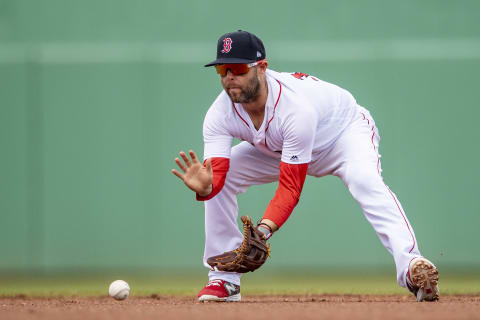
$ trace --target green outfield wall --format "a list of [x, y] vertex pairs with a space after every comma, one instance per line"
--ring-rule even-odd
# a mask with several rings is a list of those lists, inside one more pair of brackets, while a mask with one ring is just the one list
[[[204, 232], [203, 204], [170, 172], [179, 151], [191, 148], [202, 154], [202, 122], [206, 111], [221, 89], [216, 72], [202, 66], [214, 58], [218, 36], [237, 29], [252, 31], [264, 41], [272, 70], [305, 72], [346, 88], [371, 112], [380, 130], [383, 174], [386, 182], [398, 196], [415, 230], [421, 252], [443, 267], [480, 266], [478, 231], [480, 225], [479, 184], [480, 50], [479, 1], [241, 1], [209, 1], [0, 0], [0, 271], [70, 268], [139, 268], [202, 267]], [[341, 181], [334, 177], [308, 178], [299, 204], [284, 227], [271, 239], [272, 255], [268, 268], [292, 266], [319, 268], [393, 266], [393, 261]], [[240, 213], [259, 219], [275, 191], [276, 184], [254, 187], [239, 197]]]

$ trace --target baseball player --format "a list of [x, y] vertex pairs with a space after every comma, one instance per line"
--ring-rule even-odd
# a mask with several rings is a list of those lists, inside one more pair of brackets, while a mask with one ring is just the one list
[[[439, 296], [437, 268], [420, 254], [413, 229], [397, 197], [383, 181], [379, 149], [380, 136], [374, 121], [368, 110], [358, 104], [348, 91], [304, 73], [280, 73], [269, 69], [263, 42], [251, 33], [241, 30], [220, 36], [217, 47], [217, 59], [205, 66], [214, 66], [220, 78], [223, 89], [206, 113], [203, 126], [204, 148], [204, 163], [200, 162], [194, 151], [189, 151], [189, 156], [183, 152], [174, 160], [182, 171], [172, 170], [196, 195], [197, 200], [205, 202], [205, 235], [204, 265], [210, 267], [208, 284], [198, 293], [199, 301], [240, 301], [240, 280], [242, 273], [256, 268], [219, 268], [211, 261], [227, 256], [230, 264], [240, 264], [240, 252], [251, 239], [241, 233], [237, 226], [237, 194], [244, 192], [250, 186], [278, 181], [278, 187], [260, 222], [251, 234], [260, 233], [262, 241], [266, 241], [287, 221], [299, 200], [306, 175], [317, 177], [334, 175], [342, 180], [374, 229], [385, 248], [392, 254], [396, 267], [398, 283], [412, 292], [419, 301], [435, 301]], [[243, 140], [232, 148], [232, 138]], [[255, 250], [250, 250], [246, 255], [255, 256]]]

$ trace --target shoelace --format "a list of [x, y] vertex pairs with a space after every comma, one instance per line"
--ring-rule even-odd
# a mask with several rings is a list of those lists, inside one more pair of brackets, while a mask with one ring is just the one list
[[222, 280], [212, 280], [207, 283], [207, 287], [212, 286], [222, 286]]

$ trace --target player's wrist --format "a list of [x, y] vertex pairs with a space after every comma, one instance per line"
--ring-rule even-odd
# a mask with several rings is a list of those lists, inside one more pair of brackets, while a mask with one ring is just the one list
[[278, 231], [278, 226], [272, 221], [268, 219], [263, 219], [258, 223], [257, 227], [257, 231], [258, 230], [264, 234], [266, 240], [268, 240], [273, 234], [277, 229]]
[[262, 219], [259, 223], [260, 226], [260, 224], [268, 226], [272, 232], [272, 233], [278, 230], [279, 229], [276, 223], [271, 220], [267, 219]]
[[257, 226], [257, 230], [261, 232], [264, 236], [266, 241], [267, 240], [273, 235], [273, 232], [269, 226], [263, 223], [259, 223]]
[[199, 196], [204, 197], [209, 196], [213, 189], [212, 184], [211, 184], [207, 187], [208, 188], [200, 192], [197, 192]]

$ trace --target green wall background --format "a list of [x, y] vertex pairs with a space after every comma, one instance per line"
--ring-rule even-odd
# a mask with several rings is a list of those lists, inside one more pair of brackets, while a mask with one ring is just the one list
[[[272, 70], [305, 72], [348, 89], [374, 116], [382, 137], [380, 148], [385, 181], [400, 198], [415, 231], [422, 252], [442, 267], [480, 266], [478, 185], [478, 140], [480, 52], [479, 1], [377, 1], [209, 1], [0, 0], [0, 270], [49, 270], [65, 268], [145, 268], [202, 267], [203, 241], [203, 204], [195, 201], [192, 193], [169, 172], [179, 151], [191, 148], [202, 154], [201, 126], [205, 112], [222, 87], [215, 73], [202, 65], [215, 57], [216, 40], [221, 34], [241, 28], [255, 33], [264, 41]], [[298, 266], [311, 268], [393, 266], [393, 262], [340, 180], [333, 177], [318, 179], [308, 177], [300, 203], [283, 229], [272, 238], [272, 258], [267, 268]], [[276, 184], [255, 187], [240, 196], [240, 211], [258, 219], [273, 195]]]

